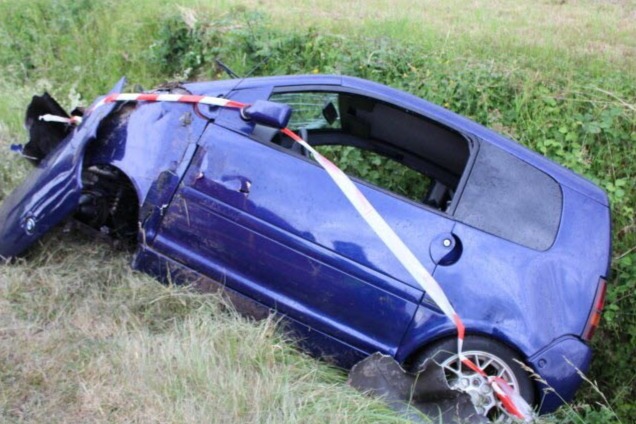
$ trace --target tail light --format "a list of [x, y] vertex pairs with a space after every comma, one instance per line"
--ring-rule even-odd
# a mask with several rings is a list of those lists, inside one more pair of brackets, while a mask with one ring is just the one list
[[587, 324], [583, 333], [583, 340], [590, 341], [599, 325], [603, 308], [604, 307], [606, 291], [607, 284], [605, 279], [601, 278], [599, 281], [599, 283], [595, 297], [592, 310], [588, 319]]

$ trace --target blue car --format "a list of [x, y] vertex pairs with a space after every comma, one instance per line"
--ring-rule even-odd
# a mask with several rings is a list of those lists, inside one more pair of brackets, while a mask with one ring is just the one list
[[[345, 76], [310, 75], [257, 78], [167, 85], [152, 91], [162, 95], [211, 96], [247, 104], [266, 104], [252, 115], [214, 104], [134, 101], [102, 103], [90, 110], [78, 127], [36, 119], [43, 110], [68, 117], [51, 98], [35, 98], [26, 119], [32, 139], [23, 152], [37, 164], [33, 172], [0, 206], [0, 257], [17, 257], [52, 227], [69, 218], [135, 245], [133, 266], [160, 279], [192, 284], [203, 290], [223, 290], [242, 311], [256, 315], [277, 311], [307, 349], [346, 368], [375, 352], [385, 353], [412, 370], [431, 356], [445, 368], [450, 385], [468, 392], [479, 413], [492, 419], [502, 407], [492, 391], [474, 384], [475, 373], [458, 363], [455, 326], [412, 278], [357, 212], [309, 152], [277, 128], [287, 125], [318, 151], [340, 166], [441, 286], [466, 326], [465, 354], [490, 375], [498, 375], [543, 414], [572, 399], [592, 359], [589, 342], [600, 319], [611, 252], [610, 213], [607, 195], [591, 182], [479, 124], [409, 94], [373, 82]], [[540, 376], [543, 382], [533, 379], [521, 363]], [[123, 92], [124, 79], [111, 92]]]

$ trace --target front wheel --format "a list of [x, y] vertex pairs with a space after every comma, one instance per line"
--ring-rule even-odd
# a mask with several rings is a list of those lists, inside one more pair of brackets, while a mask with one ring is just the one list
[[[507, 420], [508, 414], [490, 385], [478, 374], [461, 363], [457, 354], [457, 339], [446, 339], [429, 346], [420, 353], [414, 364], [414, 370], [419, 369], [427, 358], [431, 358], [444, 369], [449, 386], [454, 389], [462, 391], [469, 394], [477, 412], [495, 422], [502, 422]], [[489, 376], [497, 376], [504, 380], [532, 406], [535, 398], [534, 386], [528, 374], [520, 365], [521, 358], [515, 351], [491, 339], [478, 336], [467, 336], [464, 341], [463, 354], [485, 372]]]

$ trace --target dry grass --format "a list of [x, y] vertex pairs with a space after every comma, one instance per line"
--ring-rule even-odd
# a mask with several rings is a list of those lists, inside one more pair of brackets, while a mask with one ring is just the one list
[[[361, 31], [376, 36], [388, 36], [428, 44], [434, 39], [436, 44], [431, 48], [465, 48], [484, 55], [505, 53], [522, 56], [527, 55], [534, 59], [542, 55], [556, 62], [573, 58], [603, 62], [636, 70], [636, 5], [633, 1], [563, 0], [516, 1], [512, 0], [415, 0], [373, 0], [344, 2], [337, 0], [298, 0], [293, 2], [269, 0], [244, 0], [239, 3], [250, 9], [257, 9], [276, 17], [276, 25], [296, 27], [313, 25], [340, 33], [357, 33]], [[194, 7], [207, 7], [206, 2], [194, 1]], [[223, 10], [228, 7], [228, 3], [221, 2]]]
[[377, 403], [344, 386], [344, 374], [297, 353], [276, 330], [276, 323], [271, 319], [255, 323], [240, 317], [216, 297], [194, 294], [183, 288], [165, 287], [127, 267], [128, 255], [85, 240], [78, 240], [57, 232], [40, 246], [29, 261], [4, 266], [0, 275], [0, 422], [122, 422], [159, 423], [174, 422], [257, 423], [402, 421]]

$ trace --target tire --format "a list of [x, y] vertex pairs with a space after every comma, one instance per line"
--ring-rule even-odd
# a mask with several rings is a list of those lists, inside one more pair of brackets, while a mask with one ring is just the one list
[[[441, 340], [425, 348], [418, 356], [413, 365], [414, 370], [418, 370], [427, 359], [431, 358], [445, 370], [446, 377], [451, 388], [458, 389], [469, 394], [478, 413], [495, 422], [504, 422], [508, 420], [508, 416], [490, 387], [484, 387], [484, 381], [478, 374], [464, 366], [460, 368], [457, 353], [457, 338]], [[463, 354], [486, 372], [490, 376], [498, 375], [523, 397], [530, 406], [534, 406], [535, 396], [535, 388], [530, 376], [517, 361], [521, 361], [521, 357], [513, 350], [489, 338], [477, 336], [467, 336], [464, 341]]]

